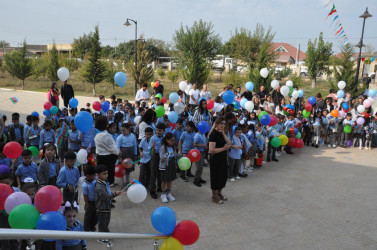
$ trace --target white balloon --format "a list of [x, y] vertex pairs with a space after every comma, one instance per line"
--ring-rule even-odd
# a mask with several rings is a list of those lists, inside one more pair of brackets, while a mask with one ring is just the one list
[[137, 124], [138, 124], [141, 118], [141, 116], [136, 116], [134, 120], [134, 123]]
[[175, 110], [178, 115], [182, 113], [183, 111], [184, 113], [185, 106], [182, 102], [178, 102], [174, 104], [174, 112]]
[[266, 78], [267, 77], [269, 72], [267, 68], [262, 68], [260, 71], [260, 75], [264, 78]]
[[213, 109], [211, 109], [215, 112], [219, 112], [223, 109], [223, 105], [218, 103], [215, 103]]
[[286, 86], [291, 87], [293, 87], [293, 81], [289, 80], [286, 82]]
[[185, 81], [181, 81], [179, 84], [179, 86], [180, 90], [185, 91], [187, 87], [187, 82]]
[[292, 93], [292, 98], [296, 99], [300, 96], [299, 95], [298, 91], [294, 90]]
[[296, 100], [297, 99], [292, 97], [291, 100], [291, 101], [292, 106], [295, 102]]
[[271, 82], [271, 86], [273, 89], [277, 89], [279, 86], [279, 81], [278, 80], [274, 80]]
[[339, 81], [338, 83], [338, 87], [341, 91], [342, 90], [346, 87], [346, 82], [344, 81]]
[[63, 82], [67, 80], [69, 78], [70, 74], [68, 69], [64, 67], [62, 67], [58, 69], [57, 74], [59, 79]]
[[251, 101], [247, 101], [245, 104], [245, 109], [250, 112], [252, 112], [254, 109], [254, 103]]
[[87, 162], [87, 151], [84, 149], [80, 149], [77, 154], [77, 161], [79, 161], [79, 163], [84, 164], [88, 163]]
[[146, 199], [147, 195], [147, 191], [145, 187], [143, 185], [139, 184], [134, 184], [130, 186], [127, 191], [127, 196], [130, 201], [134, 203], [140, 203], [144, 201]]
[[289, 92], [289, 88], [286, 86], [282, 86], [280, 90], [280, 92], [284, 97], [288, 96]]
[[358, 105], [357, 108], [357, 110], [360, 114], [364, 112], [365, 110], [365, 106], [363, 105]]
[[187, 95], [190, 95], [190, 91], [192, 88], [192, 84], [190, 84], [192, 83], [188, 84], [186, 89], [185, 92]]

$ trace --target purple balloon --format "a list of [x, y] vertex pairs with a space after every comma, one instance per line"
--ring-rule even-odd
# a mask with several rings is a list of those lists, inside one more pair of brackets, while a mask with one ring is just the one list
[[10, 172], [10, 168], [6, 165], [0, 165], [0, 174], [5, 173], [9, 173]]
[[5, 210], [8, 214], [17, 206], [23, 204], [30, 204], [31, 206], [32, 202], [31, 199], [29, 195], [23, 192], [14, 192], [6, 198], [4, 205]]
[[359, 117], [358, 119], [357, 117], [356, 123], [359, 125], [363, 125], [365, 123], [365, 119], [363, 117]]
[[338, 118], [342, 118], [345, 117], [346, 113], [342, 110], [340, 110], [339, 113]]

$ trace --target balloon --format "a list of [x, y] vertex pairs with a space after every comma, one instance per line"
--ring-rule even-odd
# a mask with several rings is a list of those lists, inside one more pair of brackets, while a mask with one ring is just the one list
[[215, 104], [213, 100], [207, 100], [207, 109], [210, 110], [214, 107]]
[[188, 84], [186, 89], [185, 92], [188, 96], [189, 94], [189, 92], [192, 88], [192, 84], [190, 84], [192, 83]]
[[58, 107], [54, 106], [53, 105], [50, 109], [51, 114], [57, 114], [58, 110]]
[[163, 234], [168, 235], [172, 234], [175, 228], [176, 224], [176, 216], [173, 210], [168, 207], [161, 206], [161, 207], [156, 208], [153, 212], [151, 216], [151, 221], [154, 228], [159, 232]]
[[258, 118], [260, 121], [263, 115], [267, 115], [269, 114], [265, 111], [261, 111], [258, 115]]
[[295, 137], [296, 139], [300, 139], [301, 137], [301, 133], [299, 131]]
[[124, 159], [122, 163], [125, 168], [128, 169], [132, 167], [133, 165], [132, 159], [131, 158], [127, 158], [125, 159]]
[[69, 78], [70, 74], [68, 69], [64, 67], [62, 67], [58, 69], [57, 73], [58, 77], [60, 80], [60, 81], [64, 82]]
[[360, 114], [364, 112], [365, 110], [365, 106], [363, 105], [358, 105], [357, 108], [357, 110]]
[[294, 90], [292, 94], [292, 98], [296, 99], [299, 98], [299, 92], [295, 90]]
[[347, 134], [352, 132], [352, 127], [348, 124], [347, 123], [344, 127], [344, 132], [347, 133]]
[[155, 85], [153, 84], [155, 84], [152, 80], [151, 85], [152, 89]]
[[308, 102], [312, 105], [314, 105], [316, 102], [316, 98], [314, 96], [310, 96], [308, 99]]
[[272, 80], [271, 85], [271, 86], [273, 89], [277, 89], [279, 86], [280, 85], [278, 80]]
[[172, 92], [169, 96], [169, 101], [173, 104], [174, 104], [179, 100], [179, 96], [176, 92]]
[[22, 204], [17, 206], [13, 209], [9, 215], [8, 220], [10, 227], [16, 229], [34, 229], [36, 226], [37, 222], [39, 218], [39, 213], [36, 207], [32, 205], [28, 204]]
[[30, 146], [28, 149], [32, 152], [32, 155], [33, 157], [38, 155], [39, 153], [39, 149], [38, 148], [34, 146]]
[[223, 94], [223, 96], [222, 96], [225, 103], [230, 104], [234, 101], [234, 97], [235, 97], [233, 92], [228, 90], [229, 91], [225, 91]]
[[339, 111], [334, 109], [334, 110], [331, 111], [331, 116], [335, 118], [339, 116]]
[[373, 98], [377, 95], [377, 91], [375, 89], [371, 89], [368, 91], [368, 95]]
[[298, 89], [298, 92], [299, 96], [297, 97], [302, 98], [304, 95], [304, 91], [300, 89], [299, 91]]
[[119, 87], [123, 88], [125, 86], [127, 79], [127, 77], [125, 73], [123, 72], [117, 72], [114, 76], [114, 80], [117, 84]]
[[173, 237], [169, 237], [169, 238], [165, 240], [162, 244], [160, 248], [160, 250], [182, 250], [184, 249], [182, 245], [178, 240]]
[[293, 81], [289, 80], [286, 82], [286, 86], [291, 87], [293, 87]]
[[204, 134], [208, 132], [209, 130], [209, 124], [205, 121], [200, 121], [197, 126], [198, 131]]
[[288, 87], [289, 89], [289, 94], [287, 95], [292, 96], [294, 89], [293, 87]]
[[252, 92], [254, 88], [254, 84], [250, 81], [246, 83], [245, 86], [248, 91]]
[[287, 145], [290, 147], [294, 147], [295, 145], [295, 138], [291, 137], [290, 138], [289, 136]]
[[93, 102], [92, 106], [95, 111], [100, 111], [101, 109], [101, 103], [98, 101], [94, 101], [96, 102]]
[[304, 107], [306, 111], [310, 112], [312, 109], [312, 105], [310, 103], [306, 103]]
[[170, 111], [168, 114], [168, 120], [172, 123], [176, 123], [178, 120], [178, 114], [174, 111]]
[[310, 116], [310, 112], [305, 109], [304, 108], [303, 113], [304, 118], [308, 118]]
[[362, 117], [358, 117], [356, 121], [357, 124], [359, 125], [363, 125], [365, 123], [365, 119]]
[[295, 147], [298, 148], [302, 148], [304, 145], [304, 141], [301, 139], [296, 139], [295, 142]]
[[277, 117], [273, 115], [271, 115], [270, 118], [271, 120], [269, 124], [267, 125], [271, 127], [276, 125], [278, 121]]
[[266, 114], [262, 116], [261, 117], [260, 121], [262, 125], [267, 126], [271, 121], [271, 119], [269, 115]]
[[161, 101], [162, 97], [162, 94], [160, 93], [156, 94], [155, 97], [158, 97]]
[[181, 81], [179, 84], [179, 86], [180, 90], [185, 91], [187, 87], [187, 82], [185, 81]]
[[289, 140], [287, 136], [285, 135], [280, 135], [279, 138], [281, 141], [281, 145], [283, 146], [287, 144]]
[[0, 174], [5, 173], [9, 173], [10, 172], [10, 168], [6, 165], [0, 165]]
[[343, 111], [344, 110], [348, 110], [349, 108], [349, 104], [345, 102], [342, 104]]
[[184, 112], [185, 106], [182, 102], [178, 102], [174, 104], [174, 111], [176, 111], [178, 115], [179, 115]]
[[346, 87], [346, 82], [344, 81], [339, 81], [338, 83], [338, 87], [341, 91], [342, 90]]
[[368, 108], [372, 105], [372, 101], [369, 99], [365, 99], [367, 100], [364, 100], [363, 104], [365, 108]]
[[191, 163], [190, 159], [186, 157], [183, 157], [179, 159], [178, 164], [179, 168], [182, 170], [187, 170], [191, 167]]
[[223, 108], [224, 106], [218, 103], [215, 103], [213, 109], [211, 109], [215, 112], [220, 112]]
[[340, 112], [339, 110], [339, 114], [338, 117], [340, 118], [344, 118], [346, 114], [344, 111], [345, 110], [341, 110]]
[[260, 70], [260, 74], [263, 78], [267, 78], [269, 72], [267, 68], [263, 68]]
[[126, 171], [124, 166], [122, 165], [124, 164], [119, 163], [121, 164], [116, 165], [115, 168], [115, 176], [119, 178], [123, 177], [125, 175]]
[[293, 128], [288, 128], [286, 131], [286, 135], [290, 137], [292, 137], [293, 135], [293, 138], [296, 134], [295, 129]]
[[80, 149], [77, 154], [77, 161], [81, 163], [82, 164], [86, 164], [87, 162], [87, 156], [88, 158], [87, 151], [84, 149]]
[[272, 147], [276, 148], [280, 146], [281, 144], [282, 143], [280, 138], [278, 137], [274, 137], [273, 139], [272, 137], [271, 143]]
[[110, 103], [107, 101], [105, 101], [101, 103], [101, 109], [103, 112], [107, 112], [108, 111], [110, 107]]
[[198, 225], [194, 222], [190, 220], [184, 220], [177, 224], [175, 228], [172, 236], [180, 242], [181, 244], [186, 245], [191, 245], [195, 243], [198, 239], [200, 235], [200, 231]]
[[160, 82], [158, 80], [156, 83], [155, 81], [154, 87], [158, 87], [160, 84]]
[[47, 117], [51, 115], [51, 114], [50, 110], [46, 109], [43, 111], [43, 115]]
[[78, 130], [84, 133], [90, 130], [93, 126], [93, 118], [91, 114], [89, 112], [85, 111], [81, 111], [77, 113], [74, 119], [74, 123]]
[[[240, 102], [241, 107], [244, 108], [245, 108], [245, 105], [248, 100], [246, 98], [242, 98]], [[208, 104], [207, 105], [208, 107]]]
[[143, 202], [146, 199], [147, 195], [147, 191], [145, 187], [143, 185], [139, 184], [132, 184], [127, 191], [127, 196], [130, 201], [134, 203], [139, 203]]
[[362, 113], [362, 115], [366, 118], [364, 119], [368, 119], [370, 115], [369, 113], [365, 112]]
[[44, 109], [49, 110], [50, 110], [50, 108], [54, 105], [50, 102], [45, 102], [44, 105]]
[[9, 196], [14, 192], [13, 188], [8, 185], [1, 183], [0, 184], [0, 210], [4, 210], [4, 205], [7, 198]]
[[36, 225], [36, 229], [39, 230], [52, 230], [63, 231], [67, 230], [67, 222], [64, 216], [61, 212], [54, 211], [50, 211], [50, 212], [43, 213], [39, 218]]
[[[5, 156], [11, 159], [14, 159], [20, 156], [22, 152], [22, 148], [20, 144], [18, 142], [12, 141], [13, 142], [9, 142], [4, 146], [3, 151], [3, 152]], [[2, 210], [1, 208], [0, 210]]]
[[62, 192], [56, 187], [51, 185], [48, 185], [43, 187], [36, 193], [34, 201], [36, 208], [42, 213], [48, 212], [51, 211], [57, 211], [60, 207], [63, 200]]
[[72, 108], [77, 108], [79, 102], [78, 101], [76, 98], [71, 98], [69, 101], [69, 106]]
[[156, 114], [157, 119], [158, 118], [161, 117], [165, 114], [165, 110], [163, 106], [157, 106], [155, 110]]
[[252, 112], [254, 109], [254, 103], [251, 101], [247, 101], [245, 104], [245, 108], [248, 112]]
[[344, 92], [343, 90], [338, 90], [337, 93], [337, 98], [339, 99], [343, 98], [345, 93]]
[[240, 103], [237, 101], [233, 101], [232, 103], [234, 107], [235, 112], [236, 111], [240, 109]]
[[191, 162], [196, 162], [200, 160], [201, 156], [201, 154], [199, 150], [195, 149], [191, 149], [188, 153], [187, 156]]
[[292, 104], [288, 104], [284, 106], [283, 109], [283, 113], [288, 116], [289, 115], [293, 115], [295, 113], [295, 109], [293, 105]]
[[282, 86], [280, 90], [280, 93], [285, 97], [289, 95], [289, 87], [285, 86]]
[[15, 193], [11, 193], [6, 199], [4, 204], [4, 208], [7, 213], [10, 214], [11, 211], [17, 206], [21, 204], [32, 204], [32, 201], [29, 195], [23, 192], [13, 192]]

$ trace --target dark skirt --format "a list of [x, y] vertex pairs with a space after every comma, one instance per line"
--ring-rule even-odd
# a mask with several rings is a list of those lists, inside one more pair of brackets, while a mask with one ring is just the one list
[[170, 182], [176, 179], [176, 173], [177, 159], [174, 157], [170, 157], [169, 160], [168, 165], [167, 165], [165, 170], [161, 170], [160, 168], [161, 177], [161, 180], [164, 182]]
[[79, 244], [71, 246], [63, 246], [63, 250], [82, 250], [82, 243], [80, 242]]
[[[120, 149], [122, 156], [122, 160], [127, 159], [125, 158], [129, 158], [133, 161], [135, 160], [134, 157], [134, 147], [121, 147]], [[131, 168], [127, 168], [126, 170], [126, 174], [128, 174], [136, 169], [134, 167], [133, 165]]]
[[214, 190], [219, 190], [223, 189], [226, 185], [226, 184], [228, 177], [228, 166], [227, 155], [223, 153], [221, 153], [217, 154], [211, 155], [210, 160], [210, 175], [211, 189]]

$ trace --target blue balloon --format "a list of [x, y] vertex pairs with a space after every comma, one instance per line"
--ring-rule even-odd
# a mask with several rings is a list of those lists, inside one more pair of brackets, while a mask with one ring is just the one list
[[204, 134], [208, 132], [209, 130], [209, 125], [206, 121], [202, 121], [198, 123], [197, 127], [198, 131]]
[[342, 104], [343, 111], [344, 110], [348, 110], [349, 108], [349, 104], [345, 102]]
[[240, 102], [241, 107], [245, 109], [245, 105], [248, 100], [246, 98], [242, 98]]
[[69, 106], [72, 108], [77, 108], [78, 104], [78, 100], [75, 98], [71, 98], [69, 101]]
[[254, 88], [254, 84], [250, 81], [245, 84], [246, 89], [250, 91], [251, 92], [252, 92]]
[[271, 121], [271, 119], [269, 115], [266, 114], [262, 116], [260, 120], [261, 124], [265, 126], [269, 125]]
[[298, 89], [299, 98], [302, 98], [304, 95], [304, 91], [300, 89], [299, 91]]
[[[66, 231], [67, 227], [67, 223], [65, 218], [63, 214], [60, 212], [52, 211], [44, 213], [40, 216], [37, 222], [36, 227], [37, 230], [49, 230]], [[43, 239], [46, 241], [56, 241], [53, 239]]]
[[31, 116], [39, 117], [39, 113], [35, 111], [34, 110], [31, 114]]
[[337, 98], [340, 99], [344, 97], [344, 91], [342, 90], [338, 90], [337, 93]]
[[78, 130], [84, 133], [85, 132], [89, 131], [92, 128], [93, 124], [93, 118], [91, 114], [89, 112], [85, 111], [79, 111], [81, 112], [77, 113], [74, 119], [74, 123]]
[[205, 100], [207, 99], [203, 97], [200, 97], [198, 100], [198, 104], [200, 104], [200, 101], [204, 99]]
[[316, 98], [314, 96], [310, 96], [308, 99], [308, 102], [312, 105], [314, 105], [316, 102]]
[[151, 216], [151, 221], [154, 228], [159, 232], [163, 234], [168, 235], [172, 234], [175, 228], [176, 224], [176, 216], [173, 210], [168, 207], [161, 206], [161, 207], [156, 208], [153, 212]]
[[222, 96], [224, 102], [228, 104], [231, 104], [234, 100], [235, 95], [234, 94], [233, 92], [228, 90], [229, 91], [225, 91]]
[[107, 101], [105, 101], [101, 103], [101, 107], [102, 111], [107, 112], [108, 111], [110, 107], [110, 103]]
[[51, 114], [50, 110], [45, 109], [43, 112], [43, 115], [47, 117], [51, 115]]
[[168, 119], [170, 122], [175, 124], [178, 120], [178, 114], [174, 111], [170, 111], [168, 114]]
[[298, 129], [296, 128], [294, 128], [294, 132], [296, 136], [298, 133]]
[[289, 109], [295, 110], [294, 109], [296, 108], [291, 104], [286, 104], [288, 105], [284, 105]]
[[179, 96], [176, 92], [172, 92], [169, 96], [169, 100], [172, 104], [176, 104], [174, 103], [178, 102], [179, 98]]
[[126, 83], [127, 79], [127, 77], [125, 73], [123, 72], [117, 72], [114, 77], [115, 82], [116, 82], [119, 87], [124, 87]]
[[377, 95], [377, 91], [375, 89], [371, 89], [368, 91], [368, 95], [373, 98]]
[[235, 111], [236, 110], [240, 109], [240, 102], [236, 101], [233, 101], [232, 103], [234, 107]]

